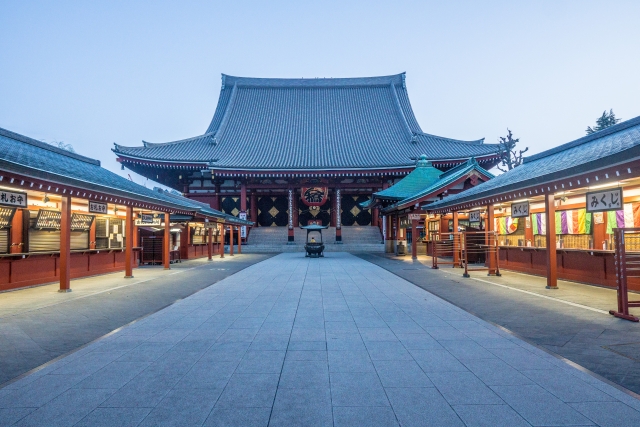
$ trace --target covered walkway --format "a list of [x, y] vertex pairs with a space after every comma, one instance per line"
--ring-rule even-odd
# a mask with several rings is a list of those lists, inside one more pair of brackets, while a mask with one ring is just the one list
[[[640, 425], [640, 401], [630, 395], [427, 292], [378, 266], [344, 253], [328, 253], [324, 259], [305, 259], [299, 254], [282, 254], [243, 270], [199, 292], [94, 343], [0, 390], [0, 419], [3, 425], [110, 425], [285, 426], [300, 425], [352, 426], [577, 425]], [[438, 272], [429, 279], [449, 286], [448, 279]]]

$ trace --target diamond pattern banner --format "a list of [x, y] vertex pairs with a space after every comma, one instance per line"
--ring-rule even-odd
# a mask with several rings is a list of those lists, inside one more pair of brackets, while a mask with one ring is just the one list
[[372, 218], [370, 210], [365, 210], [361, 209], [360, 204], [369, 200], [369, 196], [359, 195], [343, 195], [341, 198], [341, 221], [343, 226], [364, 225], [370, 225]]
[[287, 196], [276, 196], [278, 197], [263, 196], [258, 199], [258, 222], [260, 226], [288, 226], [288, 200]]

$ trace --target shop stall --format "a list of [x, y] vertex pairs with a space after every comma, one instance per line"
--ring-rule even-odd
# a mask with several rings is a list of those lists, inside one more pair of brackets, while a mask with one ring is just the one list
[[[140, 262], [145, 262], [148, 252], [144, 250], [148, 229], [158, 227], [152, 234], [159, 234], [160, 238], [153, 248], [153, 262], [169, 269], [170, 263], [180, 259], [180, 249], [183, 230], [169, 220], [169, 215], [184, 215], [208, 222], [226, 221], [225, 214], [194, 202], [181, 196], [140, 186], [100, 167], [100, 162], [0, 128], [0, 291], [60, 281], [60, 291], [70, 291], [70, 280], [74, 278], [125, 270], [125, 277], [133, 277], [132, 269]], [[238, 224], [249, 225], [253, 223], [238, 220]]]
[[[640, 118], [635, 118], [555, 148], [527, 158], [524, 164], [487, 182], [438, 202], [422, 207], [434, 216], [469, 215], [475, 211], [486, 220], [484, 229], [496, 234], [500, 268], [547, 277], [547, 288], [557, 289], [557, 279], [561, 279], [616, 288], [615, 256], [613, 235], [616, 228], [631, 228], [640, 226]], [[638, 240], [629, 240], [626, 251], [640, 251]], [[640, 279], [629, 278], [629, 289], [640, 290]]]

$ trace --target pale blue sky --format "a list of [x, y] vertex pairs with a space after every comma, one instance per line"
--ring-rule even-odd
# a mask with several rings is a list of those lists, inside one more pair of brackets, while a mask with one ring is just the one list
[[257, 77], [353, 77], [392, 74], [406, 71], [409, 95], [419, 123], [425, 132], [460, 139], [484, 138], [492, 143], [510, 127], [532, 154], [584, 135], [584, 131], [606, 109], [612, 109], [625, 120], [640, 115], [640, 1], [346, 1], [226, 1], [222, 2], [48, 1], [0, 1], [0, 126], [38, 139], [70, 142], [77, 152], [102, 160], [104, 166], [122, 174], [111, 150], [112, 144], [139, 145], [142, 139], [158, 143], [204, 133], [213, 114], [220, 89], [220, 73]]

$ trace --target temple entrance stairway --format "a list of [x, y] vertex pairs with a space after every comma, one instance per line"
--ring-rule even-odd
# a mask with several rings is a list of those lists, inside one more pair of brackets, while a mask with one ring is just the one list
[[[336, 244], [335, 237], [335, 227], [330, 227], [322, 232], [326, 252], [384, 252], [381, 233], [377, 227], [369, 226], [350, 226], [342, 228], [342, 244]], [[294, 228], [294, 244], [287, 244], [288, 231], [287, 227], [274, 227], [258, 227], [251, 229], [248, 244], [242, 246], [243, 253], [297, 252], [304, 252], [304, 245], [306, 241], [306, 230]]]

